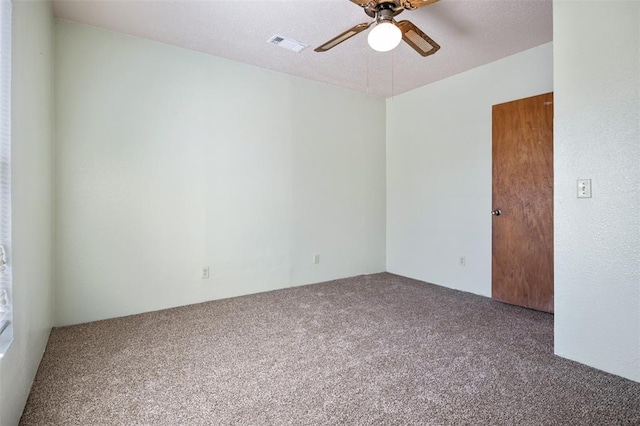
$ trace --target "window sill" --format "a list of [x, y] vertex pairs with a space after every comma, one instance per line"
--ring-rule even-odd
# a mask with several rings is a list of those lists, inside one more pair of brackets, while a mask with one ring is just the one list
[[4, 355], [7, 351], [11, 344], [13, 340], [13, 326], [11, 322], [7, 321], [2, 321], [0, 324], [0, 359], [2, 359]]

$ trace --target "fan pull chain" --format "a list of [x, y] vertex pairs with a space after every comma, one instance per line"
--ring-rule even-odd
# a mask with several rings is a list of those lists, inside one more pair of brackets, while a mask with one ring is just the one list
[[394, 49], [390, 52], [392, 53], [391, 58], [391, 100], [393, 100], [394, 94], [394, 72], [395, 54], [395, 50], [397, 49]]
[[366, 74], [367, 96], [371, 95], [370, 94], [370, 53], [371, 50], [368, 45], [366, 47]]

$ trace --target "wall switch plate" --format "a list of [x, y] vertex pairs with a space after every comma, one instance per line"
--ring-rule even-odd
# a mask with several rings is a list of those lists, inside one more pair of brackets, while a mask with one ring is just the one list
[[466, 265], [466, 258], [465, 256], [461, 256], [459, 259], [459, 264], [461, 267], [465, 267]]
[[591, 189], [591, 179], [578, 179], [577, 182], [577, 197], [580, 198], [591, 198], [592, 194]]
[[318, 254], [314, 254], [313, 259], [313, 264], [319, 264], [320, 260], [320, 255]]
[[201, 279], [208, 279], [210, 276], [210, 271], [209, 267], [203, 267], [201, 271]]

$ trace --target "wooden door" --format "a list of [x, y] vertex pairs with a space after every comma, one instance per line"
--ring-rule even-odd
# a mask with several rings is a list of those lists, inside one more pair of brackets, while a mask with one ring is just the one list
[[553, 93], [541, 95], [493, 106], [493, 191], [492, 262], [492, 298], [504, 302], [546, 312], [553, 312], [554, 303], [553, 270]]

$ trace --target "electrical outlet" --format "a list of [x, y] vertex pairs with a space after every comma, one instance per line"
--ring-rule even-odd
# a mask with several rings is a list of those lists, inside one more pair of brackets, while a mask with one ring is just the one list
[[465, 267], [466, 265], [466, 258], [465, 256], [461, 256], [459, 259], [459, 264], [461, 267]]
[[210, 271], [209, 267], [203, 267], [201, 271], [201, 279], [208, 279], [210, 276]]
[[313, 259], [313, 264], [319, 264], [320, 260], [320, 254], [314, 254]]

